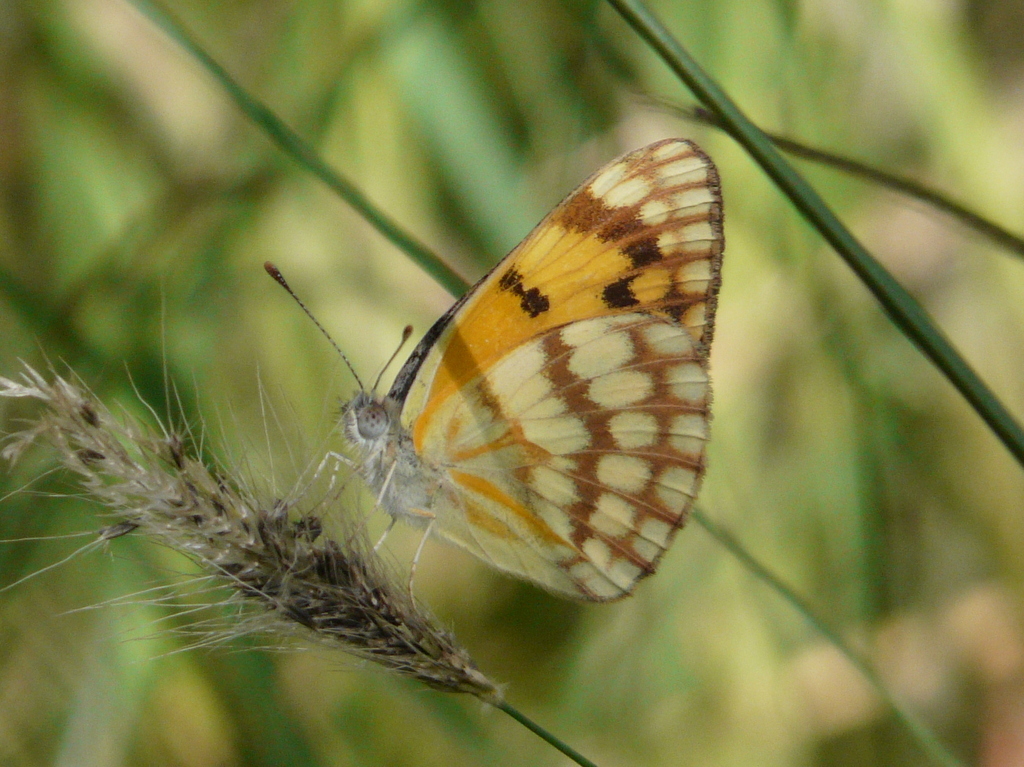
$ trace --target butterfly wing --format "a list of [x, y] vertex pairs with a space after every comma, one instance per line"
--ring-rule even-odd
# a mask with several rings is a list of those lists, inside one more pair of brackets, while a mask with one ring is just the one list
[[628, 594], [639, 579], [651, 572], [685, 518], [703, 476], [710, 396], [707, 369], [723, 247], [719, 185], [713, 163], [689, 141], [668, 139], [631, 153], [601, 170], [561, 203], [539, 226], [433, 328], [398, 376], [389, 396], [403, 402], [402, 417], [420, 461], [439, 470], [444, 479], [430, 507], [437, 533], [504, 570], [576, 598], [609, 599]]

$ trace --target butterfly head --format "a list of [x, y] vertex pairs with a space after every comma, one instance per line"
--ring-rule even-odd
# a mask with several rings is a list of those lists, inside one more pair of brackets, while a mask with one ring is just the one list
[[386, 440], [394, 419], [387, 398], [379, 399], [369, 391], [360, 391], [346, 405], [342, 419], [345, 430], [345, 435], [354, 447], [364, 453], [373, 453], [375, 446]]

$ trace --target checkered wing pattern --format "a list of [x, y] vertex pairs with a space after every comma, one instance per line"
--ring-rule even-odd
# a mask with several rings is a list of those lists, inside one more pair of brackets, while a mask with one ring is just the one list
[[704, 473], [710, 397], [707, 369], [723, 248], [721, 202], [717, 176], [711, 161], [689, 141], [669, 140], [638, 150], [602, 169], [565, 200], [455, 308], [427, 350], [406, 364], [402, 418], [422, 462], [440, 470], [441, 479], [431, 507], [437, 533], [506, 571], [579, 599], [608, 600], [630, 593], [639, 579], [651, 573], [685, 519]]

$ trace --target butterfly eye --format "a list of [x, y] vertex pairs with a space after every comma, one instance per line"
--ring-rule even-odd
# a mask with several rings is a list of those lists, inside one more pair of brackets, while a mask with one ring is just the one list
[[371, 403], [357, 412], [356, 419], [356, 425], [360, 436], [367, 440], [378, 438], [384, 434], [389, 425], [389, 419], [383, 407], [377, 403]]

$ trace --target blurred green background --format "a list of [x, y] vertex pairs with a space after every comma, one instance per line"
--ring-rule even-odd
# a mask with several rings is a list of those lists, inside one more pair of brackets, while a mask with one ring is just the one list
[[[695, 137], [720, 165], [726, 205], [726, 264], [712, 368], [715, 390], [714, 439], [701, 505], [875, 663], [886, 683], [966, 764], [1017, 767], [1024, 761], [1024, 472], [947, 383], [891, 325], [865, 290], [728, 138], [681, 119], [659, 99], [686, 106], [693, 100], [606, 5], [579, 0], [451, 0], [447, 2], [175, 0], [170, 6], [212, 54], [376, 202], [472, 280], [481, 275], [580, 180], [621, 152], [667, 136]], [[203, 420], [218, 455], [276, 454], [320, 444], [353, 383], [321, 336], [260, 267], [274, 260], [367, 379], [378, 372], [409, 322], [422, 334], [453, 300], [320, 184], [277, 151], [181, 49], [123, 0], [5, 1], [0, 4], [0, 375], [15, 375], [21, 363], [69, 365], [107, 402], [141, 413], [131, 382], [158, 412], [167, 412], [165, 371], [193, 425]], [[925, 757], [835, 648], [695, 524], [632, 598], [609, 606], [577, 606], [499, 576], [437, 543], [428, 546], [417, 572], [417, 589], [515, 704], [601, 765], [924, 765]], [[187, 621], [145, 604], [66, 613], [159, 585], [186, 567], [179, 558], [131, 536], [0, 594], [0, 765], [562, 765], [567, 761], [500, 713], [361, 668], [323, 650], [269, 653], [255, 641], [183, 652]], [[1017, 0], [664, 0], [650, 6], [760, 125], [933, 184], [1016, 231], [1024, 231], [1024, 6]], [[924, 305], [1009, 408], [1024, 417], [1024, 264], [921, 205], [828, 171], [801, 165], [839, 214]], [[69, 496], [65, 479], [47, 474], [0, 505], [0, 538], [15, 539], [95, 529], [106, 523], [89, 501]], [[88, 538], [0, 546], [0, 585], [62, 559]], [[50, 456], [37, 450], [3, 480], [11, 493], [47, 469]], [[35, 411], [20, 401], [0, 405], [6, 431]], [[390, 538], [396, 561], [407, 561], [419, 537], [399, 532]], [[265, 438], [266, 402], [292, 438]]]

